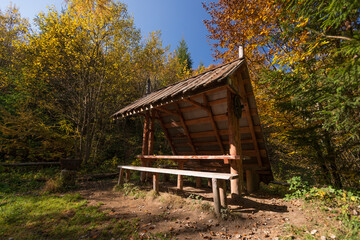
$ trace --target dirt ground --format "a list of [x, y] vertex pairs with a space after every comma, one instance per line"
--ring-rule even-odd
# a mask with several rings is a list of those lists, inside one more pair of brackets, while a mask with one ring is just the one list
[[[139, 226], [139, 235], [145, 235], [149, 233], [165, 232], [171, 234], [176, 239], [277, 239], [281, 236], [291, 236], [285, 230], [287, 226], [291, 225], [300, 227], [306, 224], [311, 213], [307, 214], [301, 207], [302, 203], [298, 201], [285, 201], [279, 198], [257, 194], [246, 196], [236, 202], [232, 202], [228, 195], [228, 201], [231, 214], [224, 214], [231, 216], [224, 220], [216, 218], [212, 212], [204, 209], [200, 206], [205, 203], [209, 206], [213, 206], [211, 189], [207, 187], [199, 189], [187, 186], [185, 181], [183, 192], [177, 192], [174, 183], [161, 183], [160, 196], [154, 197], [139, 198], [137, 199], [132, 196], [124, 196], [122, 192], [113, 191], [113, 187], [117, 184], [115, 180], [111, 181], [90, 181], [80, 183], [81, 188], [78, 192], [89, 201], [89, 205], [97, 205], [102, 204], [101, 208], [109, 210], [116, 218], [129, 220], [136, 218], [140, 219]], [[151, 189], [151, 184], [143, 188]], [[197, 196], [201, 196], [202, 200]]]

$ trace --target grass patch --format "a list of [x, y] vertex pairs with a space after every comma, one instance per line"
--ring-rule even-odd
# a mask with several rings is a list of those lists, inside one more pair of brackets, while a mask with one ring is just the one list
[[43, 170], [24, 173], [15, 171], [6, 173], [0, 173], [0, 239], [35, 239], [103, 239], [144, 239], [170, 239], [172, 235], [164, 233], [157, 233], [156, 235], [148, 233], [143, 237], [139, 231], [139, 219], [125, 220], [112, 215], [109, 211], [101, 209], [101, 204], [94, 206], [89, 206], [87, 200], [77, 193], [65, 194], [52, 194], [46, 193], [42, 190], [49, 179], [54, 179], [56, 172], [48, 172]]

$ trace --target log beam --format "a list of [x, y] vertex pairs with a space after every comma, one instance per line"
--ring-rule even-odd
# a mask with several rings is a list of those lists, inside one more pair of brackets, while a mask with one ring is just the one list
[[209, 106], [207, 97], [204, 93], [203, 95], [203, 98], [204, 104], [207, 110], [207, 112], [210, 118], [212, 127], [216, 136], [217, 141], [219, 146], [222, 153], [225, 154], [225, 150], [219, 133], [218, 130], [214, 117], [211, 107]]
[[256, 156], [259, 166], [262, 167], [263, 163], [262, 163], [260, 150], [258, 144], [253, 121], [250, 111], [250, 109], [247, 95], [246, 90], [244, 85], [244, 81], [243, 81], [241, 76], [241, 72], [238, 73], [238, 78], [240, 79], [239, 84], [240, 89], [240, 93], [242, 97], [243, 102], [245, 111], [245, 116], [249, 125], [249, 127], [251, 135], [253, 142], [254, 147], [256, 152]]
[[164, 133], [167, 140], [168, 141], [172, 151], [172, 154], [175, 155], [177, 154], [176, 150], [169, 133], [158, 111], [157, 114], [159, 117], [158, 119], [161, 127]]
[[[143, 155], [148, 154], [149, 140], [149, 114], [148, 110], [145, 114], [144, 125], [143, 132], [143, 136], [142, 153]], [[141, 172], [141, 176], [140, 178], [141, 182], [144, 182], [146, 178], [146, 174], [145, 172]], [[147, 166], [146, 159], [141, 158], [141, 165], [143, 166]]]
[[180, 108], [178, 104], [179, 103], [176, 103], [176, 107], [179, 114], [180, 121], [185, 133], [186, 137], [188, 138], [189, 144], [192, 149], [195, 155], [196, 153], [197, 155], [197, 152], [192, 140], [191, 135], [190, 137], [190, 133], [187, 126], [185, 122], [185, 120], [180, 110]]

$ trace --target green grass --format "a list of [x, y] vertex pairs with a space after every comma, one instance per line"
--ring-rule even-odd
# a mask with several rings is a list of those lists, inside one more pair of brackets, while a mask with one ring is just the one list
[[6, 173], [0, 173], [0, 239], [51, 239], [109, 239], [113, 238], [118, 239], [141, 239], [145, 237], [147, 239], [170, 239], [170, 235], [159, 233], [155, 235], [146, 233], [146, 236], [141, 236], [139, 229], [138, 219], [125, 220], [115, 216], [109, 211], [101, 209], [101, 204], [94, 206], [89, 206], [87, 200], [77, 193], [63, 194], [49, 194], [42, 191], [46, 180], [56, 176], [56, 171], [48, 170], [42, 171], [22, 172], [13, 171]]

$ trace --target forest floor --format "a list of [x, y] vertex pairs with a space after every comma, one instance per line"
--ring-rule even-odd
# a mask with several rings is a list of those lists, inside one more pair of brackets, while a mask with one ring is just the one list
[[[126, 239], [269, 239], [360, 239], [360, 206], [359, 197], [346, 192], [346, 200], [343, 191], [339, 196], [327, 202], [298, 199], [294, 200], [284, 200], [284, 194], [280, 188], [263, 185], [262, 189], [254, 194], [248, 195], [235, 202], [228, 197], [229, 209], [222, 212], [222, 218], [216, 218], [213, 213], [212, 193], [210, 187], [194, 188], [192, 182], [184, 182], [184, 191], [176, 191], [175, 182], [161, 182], [159, 196], [151, 190], [151, 183], [141, 185], [135, 179], [134, 183], [125, 184], [122, 188], [116, 187], [116, 179], [90, 181], [84, 179], [77, 181], [76, 186], [70, 189], [54, 188], [58, 180], [58, 172], [54, 170], [28, 172], [12, 171], [0, 173], [0, 240], [35, 239], [107, 239], [111, 240]], [[320, 193], [324, 190], [317, 189], [316, 194]], [[350, 203], [349, 198], [355, 200]], [[334, 204], [337, 200], [341, 204]]]
[[134, 186], [128, 185], [124, 191], [113, 191], [116, 181], [99, 181], [97, 182], [83, 182], [78, 192], [89, 201], [89, 205], [101, 205], [101, 209], [107, 209], [115, 218], [128, 220], [137, 219], [137, 231], [140, 236], [146, 239], [156, 233], [162, 233], [174, 239], [296, 239], [326, 239], [336, 238], [335, 232], [329, 231], [329, 226], [340, 224], [334, 219], [325, 215], [316, 207], [308, 205], [301, 200], [286, 201], [279, 197], [258, 193], [246, 196], [234, 203], [228, 197], [229, 211], [223, 213], [220, 219], [215, 217], [212, 210], [212, 193], [210, 188], [204, 188], [184, 187], [184, 191], [177, 191], [173, 184], [162, 182], [159, 197], [151, 191], [151, 185], [142, 185], [141, 195], [137, 186], [134, 191], [130, 188]]

